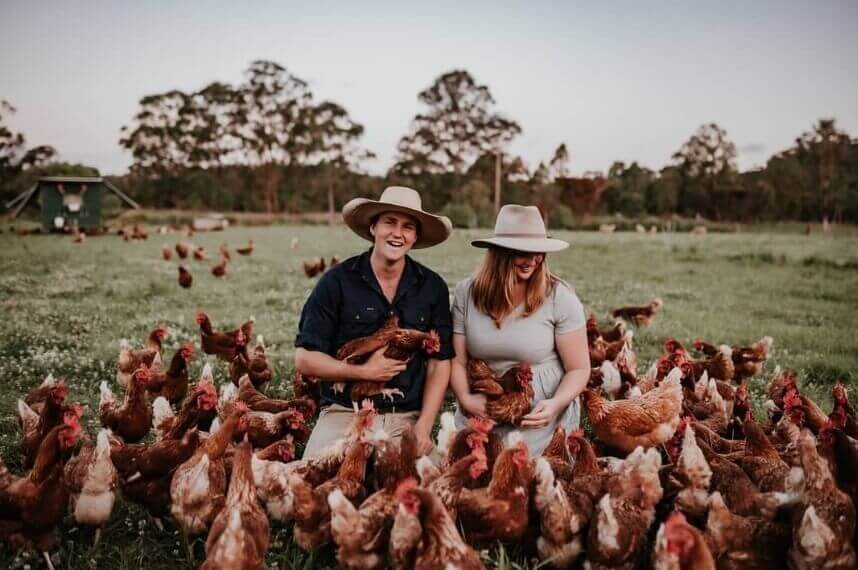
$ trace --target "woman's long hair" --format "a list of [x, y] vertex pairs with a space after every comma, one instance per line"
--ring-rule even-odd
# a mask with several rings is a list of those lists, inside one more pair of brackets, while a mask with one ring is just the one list
[[[516, 280], [514, 264], [516, 254], [509, 250], [491, 247], [487, 249], [482, 263], [473, 278], [472, 295], [475, 305], [481, 312], [490, 316], [499, 329], [502, 322], [513, 310], [513, 293]], [[521, 316], [525, 318], [538, 309], [553, 290], [558, 278], [550, 272], [547, 262], [547, 257], [543, 256], [527, 283], [524, 312]]]

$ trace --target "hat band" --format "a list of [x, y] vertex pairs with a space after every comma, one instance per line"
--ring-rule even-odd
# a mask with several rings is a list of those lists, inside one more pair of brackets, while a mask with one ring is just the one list
[[547, 238], [547, 234], [543, 233], [495, 233], [495, 238], [534, 238], [543, 239]]

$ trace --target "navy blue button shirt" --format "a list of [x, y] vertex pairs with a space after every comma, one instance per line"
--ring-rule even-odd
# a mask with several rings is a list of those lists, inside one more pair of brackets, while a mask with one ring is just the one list
[[[302, 311], [295, 346], [326, 353], [333, 356], [342, 345], [353, 339], [373, 334], [390, 315], [397, 315], [401, 327], [425, 331], [434, 330], [438, 333], [441, 343], [440, 351], [429, 356], [420, 350], [410, 360], [405, 370], [385, 384], [385, 388], [397, 388], [403, 392], [404, 398], [394, 394], [392, 401], [379, 396], [374, 397], [375, 409], [382, 411], [414, 411], [421, 410], [428, 358], [449, 359], [453, 357], [452, 338], [452, 324], [447, 283], [437, 274], [406, 255], [405, 267], [392, 304], [385, 297], [370, 264], [371, 249], [365, 253], [348, 259], [323, 274], [313, 290]], [[345, 392], [335, 393], [332, 388], [334, 378], [321, 383], [322, 406], [335, 403], [351, 407], [350, 383], [346, 382]]]

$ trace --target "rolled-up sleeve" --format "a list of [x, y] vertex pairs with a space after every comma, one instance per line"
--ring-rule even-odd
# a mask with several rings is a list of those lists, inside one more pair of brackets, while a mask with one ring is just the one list
[[445, 282], [440, 277], [436, 277], [436, 284], [433, 288], [436, 292], [435, 296], [436, 298], [433, 304], [432, 327], [440, 337], [440, 350], [429, 357], [444, 360], [453, 358], [454, 352], [452, 345], [452, 321], [450, 309], [449, 290]]
[[295, 342], [296, 347], [333, 354], [335, 335], [338, 328], [340, 308], [342, 302], [340, 288], [333, 271], [323, 275], [316, 285], [304, 306], [301, 315], [298, 332]]

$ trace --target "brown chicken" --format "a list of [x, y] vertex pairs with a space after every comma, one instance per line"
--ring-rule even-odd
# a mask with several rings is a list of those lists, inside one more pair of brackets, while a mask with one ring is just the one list
[[103, 429], [98, 432], [97, 442], [87, 441], [76, 456], [69, 460], [64, 469], [64, 482], [70, 494], [70, 510], [75, 521], [79, 524], [85, 524], [97, 527], [95, 539], [96, 545], [99, 540], [101, 529], [109, 520], [115, 501], [115, 492], [118, 482], [117, 471], [111, 459], [111, 451], [108, 430]]
[[49, 566], [53, 567], [46, 551], [53, 549], [56, 543], [55, 529], [67, 512], [69, 495], [63, 480], [63, 455], [75, 445], [82, 430], [77, 414], [71, 410], [64, 414], [63, 423], [53, 428], [41, 442], [33, 468], [26, 476], [18, 477], [10, 474], [4, 463], [0, 460], [0, 540], [16, 549], [33, 548], [43, 553]]
[[620, 339], [613, 341], [608, 341], [601, 337], [598, 338], [589, 344], [589, 351], [591, 366], [596, 366], [600, 365], [605, 361], [611, 361], [615, 360], [623, 349], [630, 346], [634, 335], [633, 331], [626, 331]]
[[331, 514], [331, 529], [333, 541], [337, 544], [337, 560], [342, 568], [355, 570], [381, 568], [384, 562], [384, 548], [387, 544], [397, 508], [395, 493], [400, 482], [415, 475], [415, 462], [417, 458], [417, 441], [412, 429], [406, 429], [398, 446], [385, 434], [374, 441], [375, 451], [374, 469], [376, 481], [380, 488], [364, 500], [358, 509], [348, 500], [340, 489], [335, 489], [327, 498]]
[[233, 466], [225, 505], [212, 524], [206, 543], [206, 560], [200, 570], [251, 570], [264, 568], [265, 555], [269, 546], [270, 532], [268, 519], [263, 509], [258, 505], [251, 466], [252, 449], [249, 442], [245, 440], [237, 446], [233, 461]]
[[790, 468], [781, 458], [776, 448], [767, 437], [761, 426], [751, 418], [744, 423], [744, 432], [746, 437], [745, 454], [736, 461], [759, 488], [762, 492], [785, 492], [787, 488], [787, 478], [789, 474]]
[[720, 492], [715, 491], [710, 498], [710, 506], [705, 530], [708, 544], [719, 569], [732, 570], [786, 568], [786, 552], [789, 542], [789, 529], [786, 525], [750, 515], [744, 516], [730, 512]]
[[[387, 358], [406, 362], [419, 349], [430, 355], [440, 351], [440, 338], [435, 331], [423, 332], [418, 330], [399, 328], [399, 318], [394, 315], [385, 320], [379, 329], [372, 335], [351, 340], [340, 347], [336, 354], [336, 358], [353, 364], [361, 364], [367, 361], [374, 352], [386, 346], [384, 354]], [[405, 397], [401, 390], [384, 388], [385, 382], [351, 382], [350, 396], [353, 401], [359, 401], [381, 394], [392, 399], [394, 394]]]
[[226, 243], [222, 243], [219, 248], [219, 253], [222, 258], [228, 262], [232, 261], [231, 253]]
[[688, 523], [683, 515], [674, 511], [660, 527], [656, 539], [653, 555], [653, 568], [676, 570], [716, 570], [715, 561], [703, 535], [698, 529]]
[[181, 264], [178, 267], [178, 282], [181, 287], [187, 289], [191, 287], [193, 283], [193, 278], [192, 274], [188, 268], [185, 265]]
[[179, 258], [183, 259], [187, 258], [190, 251], [190, 246], [182, 242], [178, 242], [175, 246], [175, 250]]
[[249, 410], [254, 411], [273, 413], [283, 412], [289, 410], [295, 410], [301, 412], [306, 419], [314, 416], [316, 412], [316, 405], [311, 399], [305, 398], [299, 398], [288, 400], [272, 399], [256, 389], [251, 381], [249, 376], [246, 375], [241, 377], [238, 383], [239, 388], [238, 395], [238, 399], [246, 404]]
[[236, 248], [236, 252], [243, 256], [251, 255], [254, 250], [254, 243], [252, 239], [250, 239], [246, 247]]
[[193, 249], [192, 255], [195, 260], [200, 261], [204, 261], [208, 259], [207, 255], [203, 246], [198, 246]]
[[834, 407], [833, 411], [841, 410], [843, 417], [842, 419], [843, 423], [841, 427], [848, 436], [854, 438], [858, 438], [858, 416], [848, 400], [848, 394], [846, 388], [842, 383], [838, 382], [832, 389], [832, 394], [834, 401]]
[[773, 341], [772, 337], [766, 336], [748, 346], [732, 346], [732, 357], [735, 369], [735, 382], [758, 375], [761, 371], [765, 361], [768, 359]]
[[608, 478], [605, 483], [606, 493], [598, 503], [588, 531], [586, 555], [588, 567], [594, 570], [606, 568], [634, 568], [645, 546], [647, 532], [655, 518], [655, 507], [661, 499], [663, 492], [659, 478], [661, 458], [657, 450], [637, 448], [623, 463], [619, 471]]
[[842, 416], [842, 412], [836, 411], [833, 415], [836, 419], [830, 422], [821, 430], [818, 438], [820, 446], [820, 453], [826, 457], [838, 487], [848, 494], [856, 505], [858, 505], [858, 446], [853, 439], [846, 434], [841, 427], [843, 420], [837, 421], [837, 417]]
[[163, 341], [166, 337], [168, 333], [166, 325], [161, 324], [151, 331], [147, 339], [145, 348], [138, 350], [133, 350], [127, 340], [124, 339], [120, 341], [120, 349], [117, 370], [117, 382], [126, 389], [132, 374], [143, 365], [151, 367], [156, 353], [163, 356]]
[[163, 259], [168, 261], [172, 259], [172, 250], [169, 246], [165, 244], [162, 248], [162, 255]]
[[178, 440], [164, 440], [149, 444], [125, 444], [119, 439], [114, 437], [111, 441], [111, 458], [120, 478], [120, 487], [126, 500], [141, 505], [156, 519], [170, 515], [170, 487], [175, 470], [182, 464], [191, 458], [199, 446], [201, 439], [197, 430], [191, 430]]
[[613, 342], [622, 339], [626, 330], [626, 324], [621, 320], [617, 320], [613, 326], [607, 329], [600, 329], [595, 315], [590, 314], [586, 322], [588, 341], [589, 345], [598, 338], [608, 342]]
[[585, 390], [582, 395], [584, 407], [594, 431], [600, 441], [620, 451], [628, 453], [640, 445], [646, 448], [658, 446], [672, 437], [678, 425], [683, 398], [679, 370], [675, 370], [655, 388], [635, 398], [612, 401], [605, 400], [600, 394], [591, 390]]
[[297, 370], [294, 373], [292, 381], [292, 394], [295, 399], [306, 399], [312, 401], [316, 406], [314, 414], [319, 410], [321, 402], [321, 388], [318, 378], [306, 377]]
[[228, 261], [225, 257], [221, 257], [220, 261], [216, 264], [211, 267], [211, 272], [213, 276], [219, 278], [225, 276], [227, 272], [227, 267]]
[[106, 382], [102, 382], [100, 386], [101, 393], [99, 407], [99, 412], [102, 425], [123, 438], [126, 442], [133, 443], [140, 441], [149, 431], [152, 421], [152, 410], [146, 389], [150, 376], [149, 368], [141, 367], [134, 372], [122, 403], [118, 403], [113, 393], [108, 387]]
[[265, 447], [283, 438], [288, 434], [293, 436], [296, 441], [304, 442], [309, 436], [309, 431], [302, 413], [294, 409], [288, 409], [282, 412], [274, 413], [259, 411], [247, 411], [247, 435], [255, 449]]
[[[468, 426], [452, 435], [450, 441], [445, 445], [439, 441], [439, 448], [447, 447], [446, 456], [440, 467], [445, 470], [471, 454], [477, 447], [485, 453], [480, 455], [480, 461], [473, 468], [471, 479], [464, 482], [467, 488], [473, 488], [486, 487], [489, 483], [497, 460], [504, 448], [502, 439], [493, 428], [495, 424], [492, 420], [477, 417], [473, 417], [468, 419]], [[442, 416], [442, 427], [445, 420]]]
[[471, 392], [486, 395], [486, 416], [499, 424], [506, 424], [519, 425], [523, 417], [531, 411], [531, 405], [534, 395], [532, 384], [532, 369], [528, 363], [522, 363], [505, 372], [503, 376], [497, 377], [485, 361], [479, 359], [469, 358], [467, 365], [467, 372]]
[[799, 455], [805, 478], [803, 495], [794, 516], [792, 543], [789, 553], [790, 562], [794, 568], [810, 568], [837, 569], [858, 568], [854, 541], [856, 526], [856, 508], [851, 498], [837, 487], [825, 460], [818, 454], [814, 437], [804, 429], [799, 439]]
[[207, 364], [198, 383], [191, 390], [183, 401], [178, 414], [174, 415], [169, 403], [163, 397], [156, 399], [153, 405], [153, 427], [157, 440], [164, 439], [179, 439], [189, 430], [196, 427], [206, 430], [217, 414], [216, 408], [218, 395], [211, 374], [211, 366]]
[[171, 403], [182, 402], [188, 393], [188, 364], [193, 357], [194, 349], [193, 344], [185, 341], [172, 357], [169, 368], [165, 369], [161, 366], [158, 370], [153, 366], [150, 372], [150, 378], [146, 388], [152, 398], [163, 396]]
[[306, 479], [295, 475], [290, 477], [289, 484], [295, 501], [294, 510], [294, 536], [298, 545], [309, 552], [331, 542], [331, 513], [327, 498], [335, 490], [339, 490], [346, 500], [359, 504], [366, 496], [365, 477], [367, 460], [373, 447], [366, 441], [356, 441], [349, 444], [345, 457], [335, 477], [314, 488]]
[[245, 322], [237, 329], [229, 331], [215, 331], [207, 314], [202, 311], [197, 311], [196, 316], [196, 322], [200, 325], [201, 343], [201, 347], [204, 353], [212, 355], [216, 355], [220, 358], [229, 362], [235, 357], [237, 340], [239, 333], [243, 334], [245, 338], [249, 338], [253, 333], [254, 324], [255, 320], [252, 318]]
[[236, 353], [229, 366], [229, 378], [238, 387], [241, 376], [248, 375], [254, 387], [261, 387], [270, 382], [273, 376], [273, 372], [268, 363], [265, 351], [264, 341], [262, 335], [257, 335], [257, 343], [252, 355], [248, 354], [247, 347], [247, 338], [242, 334], [236, 338]]
[[604, 482], [606, 478], [600, 469], [595, 451], [582, 430], [578, 429], [569, 433], [567, 439], [567, 446], [574, 461], [572, 479], [563, 483], [571, 507], [570, 528], [573, 533], [579, 534], [586, 530], [595, 509], [596, 504], [603, 491]]
[[40, 385], [30, 391], [25, 398], [24, 401], [37, 415], [41, 413], [43, 407], [46, 401], [51, 395], [54, 387], [65, 380], [56, 378], [52, 374], [48, 374], [44, 379]]
[[325, 258], [320, 258], [318, 262], [303, 262], [303, 267], [305, 275], [309, 278], [312, 278], [324, 272], [326, 267]]
[[486, 488], [462, 490], [458, 506], [460, 519], [468, 537], [476, 543], [488, 543], [497, 540], [504, 542], [515, 542], [521, 540], [528, 528], [530, 487], [533, 479], [533, 466], [530, 460], [527, 446], [519, 434], [513, 432], [509, 439], [509, 445], [499, 456], [494, 466], [490, 483]]
[[171, 512], [178, 526], [188, 535], [200, 534], [206, 531], [224, 506], [227, 487], [226, 472], [224, 462], [224, 453], [237, 432], [242, 434], [247, 428], [247, 410], [243, 403], [238, 403], [217, 431], [208, 438], [195, 452], [191, 458], [178, 467], [173, 476], [170, 488]]
[[663, 305], [663, 301], [658, 297], [648, 304], [643, 306], [626, 306], [611, 310], [611, 316], [614, 318], [621, 318], [632, 323], [636, 326], [647, 326], [651, 325], [652, 321]]
[[39, 448], [46, 435], [55, 427], [62, 424], [65, 412], [73, 410], [82, 416], [82, 408], [77, 404], [70, 406], [65, 404], [68, 392], [68, 388], [63, 380], [59, 380], [52, 385], [43, 402], [38, 402], [38, 413], [24, 401], [18, 400], [18, 408], [22, 434], [22, 449], [25, 458], [24, 463], [25, 468], [32, 467]]
[[[397, 546], [405, 543], [412, 547], [409, 558], [413, 561], [407, 567], [416, 570], [443, 570], [449, 568], [455, 568], [463, 570], [482, 570], [484, 566], [475, 550], [463, 541], [453, 520], [438, 497], [426, 489], [419, 487], [414, 479], [409, 479], [402, 483], [396, 491], [396, 497], [401, 509], [414, 516], [415, 525], [411, 528], [412, 532], [397, 538], [400, 542]], [[392, 540], [391, 547], [395, 546]]]
[[547, 561], [555, 568], [568, 568], [575, 562], [582, 550], [581, 538], [571, 528], [572, 508], [562, 482], [556, 480], [555, 472], [545, 457], [540, 457], [535, 462], [534, 506], [539, 516], [540, 534], [537, 540], [537, 550], [540, 560]]

